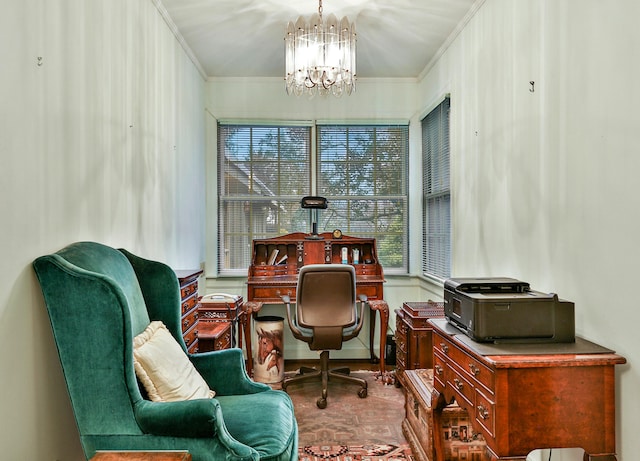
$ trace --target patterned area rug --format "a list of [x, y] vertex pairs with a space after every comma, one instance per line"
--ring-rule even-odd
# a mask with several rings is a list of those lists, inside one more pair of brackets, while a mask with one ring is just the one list
[[[363, 399], [358, 397], [359, 386], [353, 384], [330, 381], [327, 400], [327, 409], [318, 409], [315, 402], [321, 393], [321, 384], [317, 382], [291, 385], [287, 390], [293, 401], [299, 428], [299, 461], [382, 461], [413, 460], [409, 446], [402, 432], [402, 422], [404, 418], [404, 395], [402, 389], [384, 383], [372, 371], [358, 371], [351, 374], [366, 378], [368, 386], [368, 396]], [[290, 376], [295, 373], [286, 373]]]
[[313, 446], [302, 447], [299, 452], [299, 461], [406, 461], [414, 459], [408, 446], [406, 445], [401, 446], [377, 444], [371, 445], [350, 446], [342, 445], [331, 445]]

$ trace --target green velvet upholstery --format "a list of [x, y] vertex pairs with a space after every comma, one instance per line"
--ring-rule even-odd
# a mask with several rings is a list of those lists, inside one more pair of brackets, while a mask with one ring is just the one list
[[246, 373], [242, 351], [236, 349], [188, 355], [193, 364], [216, 394], [216, 398], [174, 402], [153, 402], [144, 398], [134, 372], [133, 359], [133, 338], [144, 330], [152, 320], [162, 320], [186, 353], [180, 326], [180, 295], [177, 277], [171, 268], [161, 263], [140, 258], [124, 250], [118, 250], [95, 242], [77, 242], [51, 255], [42, 256], [34, 261], [34, 268], [42, 289], [85, 455], [89, 458], [98, 450], [188, 450], [195, 461], [224, 460], [267, 460], [272, 461], [297, 460], [297, 426], [291, 401], [287, 394], [251, 380]]

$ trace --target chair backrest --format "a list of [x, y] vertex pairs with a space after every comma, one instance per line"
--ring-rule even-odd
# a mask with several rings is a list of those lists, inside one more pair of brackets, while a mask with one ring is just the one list
[[315, 264], [303, 266], [300, 270], [296, 295], [297, 300], [296, 311], [298, 325], [306, 328], [329, 327], [346, 327], [355, 325], [357, 320], [356, 311], [356, 280], [354, 267], [350, 265], [336, 264]]
[[[133, 404], [141, 398], [133, 366], [133, 337], [144, 330], [150, 321], [143, 294], [133, 266], [121, 251], [95, 242], [77, 242], [55, 253], [34, 260], [34, 268], [41, 286], [79, 431], [84, 444], [84, 435], [111, 434], [142, 434], [133, 414]], [[176, 279], [175, 284], [176, 298], [178, 290]]]

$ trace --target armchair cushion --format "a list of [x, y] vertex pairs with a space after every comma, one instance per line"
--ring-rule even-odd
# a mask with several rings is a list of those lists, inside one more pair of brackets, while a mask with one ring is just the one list
[[134, 338], [134, 366], [136, 374], [142, 383], [152, 401], [170, 402], [215, 397], [215, 392], [211, 390], [206, 382], [192, 364], [188, 357], [166, 327], [161, 321], [152, 321], [145, 330]]

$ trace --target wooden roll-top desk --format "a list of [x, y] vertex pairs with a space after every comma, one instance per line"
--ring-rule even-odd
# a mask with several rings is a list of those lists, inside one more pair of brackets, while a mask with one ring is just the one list
[[[375, 311], [379, 311], [381, 320], [380, 337], [380, 371], [384, 373], [384, 354], [389, 314], [388, 306], [383, 297], [383, 286], [384, 280], [383, 269], [377, 257], [375, 238], [362, 238], [343, 235], [335, 237], [333, 233], [327, 232], [313, 236], [305, 233], [293, 233], [272, 238], [254, 240], [252, 246], [252, 258], [248, 273], [248, 283], [246, 309], [256, 315], [264, 303], [282, 303], [281, 296], [288, 295], [295, 303], [298, 274], [301, 267], [309, 264], [342, 263], [343, 249], [346, 248], [347, 264], [353, 265], [356, 271], [356, 295], [367, 295], [370, 310], [370, 352], [372, 360], [376, 360], [373, 350], [373, 344], [375, 325]], [[358, 260], [354, 262], [354, 249], [358, 255]]]

